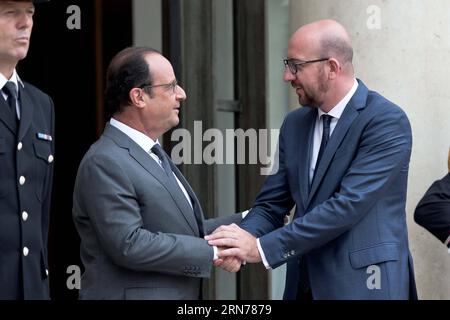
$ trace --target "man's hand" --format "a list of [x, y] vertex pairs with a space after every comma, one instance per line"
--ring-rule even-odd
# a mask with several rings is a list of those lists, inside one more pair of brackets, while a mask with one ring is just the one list
[[229, 257], [235, 257], [242, 261], [253, 263], [261, 262], [261, 257], [258, 250], [255, 237], [235, 224], [233, 224], [226, 226], [222, 226], [218, 228], [211, 234], [205, 237], [209, 244], [218, 247], [229, 247], [220, 251], [218, 254], [219, 259]]
[[[216, 267], [220, 267], [225, 270], [229, 272], [237, 272], [240, 270], [241, 266], [241, 260], [235, 257], [226, 257], [224, 258], [220, 258], [214, 261], [214, 266]], [[218, 253], [228, 248], [226, 248], [222, 247], [218, 247]]]

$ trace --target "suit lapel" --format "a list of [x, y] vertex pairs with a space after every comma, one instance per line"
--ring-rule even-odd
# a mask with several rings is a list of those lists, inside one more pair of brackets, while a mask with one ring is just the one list
[[299, 143], [299, 181], [300, 195], [304, 206], [306, 207], [310, 187], [309, 180], [309, 176], [311, 156], [312, 150], [313, 140], [313, 136], [315, 123], [315, 119], [317, 115], [317, 110], [312, 109], [306, 117], [304, 123], [300, 125], [306, 127], [307, 135], [299, 135], [300, 142]]
[[157, 179], [164, 187], [170, 194], [180, 211], [195, 234], [199, 235], [199, 231], [196, 220], [193, 214], [193, 211], [184, 195], [178, 187], [173, 185], [161, 167], [141, 148], [137, 146], [131, 146], [130, 150], [130, 154], [140, 165]]
[[32, 121], [33, 113], [33, 104], [26, 90], [19, 85], [21, 110], [20, 115], [21, 115], [20, 122], [19, 136], [19, 140], [22, 140], [29, 128]]
[[178, 189], [174, 187], [162, 168], [152, 159], [150, 155], [146, 152], [126, 135], [119, 130], [108, 123], [105, 129], [105, 135], [113, 139], [120, 146], [128, 150], [131, 157], [136, 161], [148, 172], [156, 179], [160, 182], [169, 193], [178, 207], [182, 215], [194, 233], [194, 234], [199, 235], [199, 227], [197, 224], [193, 211], [183, 193]]
[[186, 190], [191, 199], [195, 216], [196, 216], [197, 222], [200, 232], [203, 236], [204, 235], [203, 218], [204, 217], [202, 209], [199, 201], [187, 180], [185, 178], [179, 170], [173, 163], [169, 157], [169, 161], [171, 165], [172, 170], [180, 181]]
[[312, 184], [307, 203], [308, 207], [319, 186], [324, 177], [334, 155], [344, 139], [353, 122], [359, 114], [359, 109], [364, 108], [368, 92], [368, 90], [363, 83], [359, 81], [359, 85], [357, 90], [352, 98], [347, 105], [332, 134], [323, 155], [318, 167]]

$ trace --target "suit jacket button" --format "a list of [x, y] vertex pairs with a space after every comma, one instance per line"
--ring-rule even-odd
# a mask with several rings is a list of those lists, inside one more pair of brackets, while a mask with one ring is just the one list
[[19, 179], [19, 183], [22, 187], [25, 183], [26, 181], [26, 178], [23, 176], [22, 175]]
[[23, 250], [23, 254], [26, 258], [27, 257], [29, 253], [29, 249], [26, 247], [24, 247]]
[[22, 219], [25, 223], [26, 222], [29, 216], [27, 212], [25, 211], [23, 211], [22, 214]]
[[48, 278], [49, 275], [49, 270], [47, 269], [45, 269], [45, 273]]
[[51, 164], [54, 160], [54, 156], [53, 155], [49, 155], [48, 159], [48, 163]]
[[23, 146], [22, 142], [19, 142], [17, 146], [17, 150], [20, 151], [22, 150]]

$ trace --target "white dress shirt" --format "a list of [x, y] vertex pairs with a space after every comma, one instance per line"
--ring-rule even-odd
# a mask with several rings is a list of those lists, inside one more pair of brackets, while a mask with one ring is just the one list
[[[313, 142], [313, 146], [311, 162], [311, 166], [309, 172], [309, 177], [310, 183], [314, 177], [314, 173], [322, 139], [323, 125], [323, 121], [321, 121], [321, 115], [327, 114], [333, 117], [330, 124], [330, 138], [347, 105], [355, 93], [358, 87], [358, 83], [356, 78], [352, 87], [349, 91], [340, 102], [327, 113], [324, 112], [320, 109], [318, 109], [318, 115], [316, 119], [314, 131]], [[257, 247], [259, 251], [262, 261], [267, 269], [271, 269], [269, 264], [261, 247], [259, 237], [257, 240]]]
[[[24, 85], [23, 83], [19, 77], [15, 69], [14, 68], [13, 76], [9, 79], [7, 79], [1, 72], [0, 75], [0, 90], [3, 97], [6, 102], [8, 98], [8, 97], [2, 90], [8, 81], [12, 81], [16, 86], [17, 90], [19, 90], [19, 83], [24, 89]], [[21, 113], [20, 115], [20, 109], [19, 100], [17, 100], [16, 105], [16, 112], [19, 120], [20, 120]]]

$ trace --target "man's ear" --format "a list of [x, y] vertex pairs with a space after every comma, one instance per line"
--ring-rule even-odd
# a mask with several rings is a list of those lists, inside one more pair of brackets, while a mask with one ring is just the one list
[[138, 107], [143, 107], [144, 105], [144, 93], [142, 89], [138, 88], [133, 88], [129, 93], [129, 97], [132, 104]]
[[339, 74], [341, 70], [341, 66], [338, 60], [334, 58], [331, 58], [328, 60], [329, 74], [328, 76], [330, 80], [336, 79], [337, 75]]

